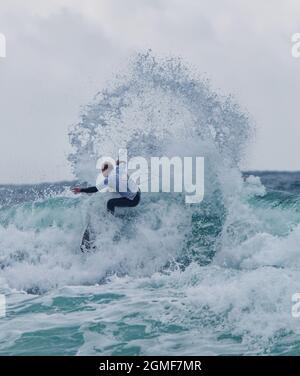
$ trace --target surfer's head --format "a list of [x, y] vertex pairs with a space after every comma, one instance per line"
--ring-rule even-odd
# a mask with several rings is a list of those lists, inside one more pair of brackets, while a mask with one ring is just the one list
[[108, 161], [104, 161], [101, 166], [101, 171], [103, 175], [103, 176], [107, 177], [113, 169], [114, 167], [112, 163]]

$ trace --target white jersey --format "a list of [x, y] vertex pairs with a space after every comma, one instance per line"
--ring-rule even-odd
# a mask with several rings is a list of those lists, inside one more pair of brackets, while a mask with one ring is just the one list
[[124, 162], [120, 162], [120, 164], [114, 168], [111, 172], [108, 177], [104, 177], [101, 173], [98, 177], [96, 182], [96, 186], [99, 191], [103, 191], [118, 192], [121, 196], [126, 198], [132, 200], [134, 199], [138, 191], [138, 187], [135, 181], [129, 177], [128, 177], [126, 168], [126, 164]]

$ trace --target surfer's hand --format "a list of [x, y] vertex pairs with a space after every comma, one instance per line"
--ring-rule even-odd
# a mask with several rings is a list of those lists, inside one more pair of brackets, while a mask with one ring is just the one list
[[75, 188], [71, 188], [71, 191], [75, 194], [79, 194], [81, 192], [81, 188], [79, 187], [73, 187]]

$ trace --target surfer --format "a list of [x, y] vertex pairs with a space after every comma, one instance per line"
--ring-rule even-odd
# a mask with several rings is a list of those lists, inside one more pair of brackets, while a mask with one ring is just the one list
[[[115, 167], [109, 161], [105, 161], [101, 166], [101, 174], [97, 177], [96, 186], [89, 187], [87, 188], [75, 187], [71, 189], [74, 194], [85, 193], [93, 193], [107, 191], [117, 192], [120, 197], [112, 198], [107, 201], [107, 211], [113, 215], [114, 215], [116, 207], [134, 207], [139, 204], [141, 195], [140, 190], [134, 180], [127, 176], [126, 163], [118, 160]], [[90, 224], [89, 223], [83, 235], [83, 236], [80, 248], [82, 252], [88, 252], [91, 248], [95, 249], [93, 238], [93, 233], [90, 228]]]
[[[137, 185], [134, 180], [127, 176], [126, 167], [126, 162], [117, 160], [115, 168], [112, 163], [106, 160], [101, 166], [101, 173], [97, 179], [96, 186], [85, 188], [75, 187], [71, 189], [74, 194], [85, 193], [93, 193], [106, 191], [110, 191], [117, 192], [121, 197], [113, 198], [109, 199], [107, 203], [107, 208], [108, 212], [114, 215], [116, 207], [134, 207], [138, 205], [140, 201], [141, 194], [139, 189]], [[124, 190], [119, 188], [126, 186]]]

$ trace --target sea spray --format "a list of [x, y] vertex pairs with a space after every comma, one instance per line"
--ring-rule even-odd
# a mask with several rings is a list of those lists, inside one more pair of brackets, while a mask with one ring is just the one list
[[[192, 261], [203, 265], [211, 262], [218, 249], [222, 247], [222, 237], [227, 233], [224, 229], [225, 222], [230, 215], [230, 202], [234, 191], [239, 196], [244, 185], [238, 167], [246, 144], [252, 133], [248, 118], [231, 98], [218, 95], [212, 90], [208, 81], [187, 68], [180, 59], [154, 57], [151, 51], [134, 57], [130, 63], [127, 71], [120, 75], [96, 96], [95, 100], [82, 111], [81, 121], [70, 129], [70, 140], [73, 150], [69, 157], [74, 172], [79, 181], [94, 184], [97, 174], [95, 167], [97, 159], [103, 155], [113, 155], [122, 147], [127, 149], [130, 157], [139, 155], [147, 158], [163, 156], [194, 157], [200, 156], [205, 158], [205, 196], [200, 205], [187, 205], [181, 193], [143, 193], [141, 204], [133, 210], [121, 211], [121, 217], [112, 218], [107, 215], [105, 208], [108, 195], [97, 194], [91, 197], [73, 197], [65, 191], [56, 196], [23, 203], [3, 209], [1, 216], [3, 237], [1, 259], [3, 273], [13, 287], [37, 292], [65, 284], [97, 283], [111, 275], [149, 276], [155, 273], [179, 267], [184, 270]], [[83, 231], [90, 221], [96, 235], [96, 252], [83, 259], [78, 249]]]

